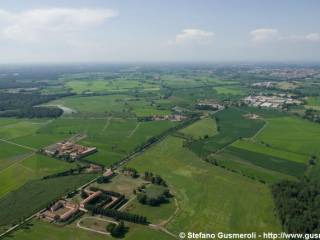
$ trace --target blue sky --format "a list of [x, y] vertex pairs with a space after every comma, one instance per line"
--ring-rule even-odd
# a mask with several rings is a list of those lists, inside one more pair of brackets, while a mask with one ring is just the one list
[[113, 62], [131, 62], [140, 61], [144, 62], [177, 61], [320, 61], [320, 0], [214, 0], [70, 0], [66, 1], [56, 0], [2, 0], [0, 6], [0, 63], [17, 62], [72, 62], [77, 61], [88, 62], [92, 61]]

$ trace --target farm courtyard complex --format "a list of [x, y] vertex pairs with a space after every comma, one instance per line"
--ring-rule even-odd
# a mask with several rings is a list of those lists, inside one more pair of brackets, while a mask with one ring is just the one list
[[[115, 238], [136, 239], [178, 239], [180, 232], [243, 233], [317, 232], [319, 212], [317, 202], [319, 196], [320, 120], [319, 102], [320, 84], [320, 67], [313, 66], [303, 67], [288, 65], [282, 67], [288, 75], [271, 75], [279, 71], [279, 66], [266, 65], [262, 74], [260, 65], [243, 67], [207, 65], [200, 66], [186, 65], [124, 65], [73, 66], [68, 70], [39, 65], [39, 71], [26, 68], [1, 68], [0, 83], [0, 239], [111, 239]], [[295, 77], [290, 71], [305, 73]], [[52, 73], [43, 77], [43, 69]], [[15, 79], [14, 84], [8, 79]]]

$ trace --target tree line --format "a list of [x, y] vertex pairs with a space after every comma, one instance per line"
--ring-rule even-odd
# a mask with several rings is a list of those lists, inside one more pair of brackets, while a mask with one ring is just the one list
[[300, 181], [284, 181], [277, 183], [272, 186], [272, 193], [275, 203], [277, 213], [279, 217], [284, 230], [290, 233], [320, 233], [320, 184], [315, 181], [305, 179]]
[[64, 112], [62, 110], [56, 107], [34, 107], [40, 104], [44, 103], [60, 98], [72, 95], [68, 93], [66, 94], [60, 94], [42, 95], [38, 93], [0, 93], [0, 117], [9, 117], [32, 118], [53, 118], [61, 116]]
[[114, 218], [114, 219], [119, 220], [123, 220], [135, 223], [142, 224], [147, 224], [148, 222], [146, 217], [140, 215], [128, 213], [129, 212], [123, 212], [113, 209], [109, 209], [107, 208], [105, 209], [101, 207], [96, 207], [88, 206], [87, 209], [88, 210], [92, 212], [92, 214], [96, 214]]

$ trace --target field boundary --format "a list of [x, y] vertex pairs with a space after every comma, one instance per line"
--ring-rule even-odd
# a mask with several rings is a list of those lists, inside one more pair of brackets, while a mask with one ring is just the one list
[[19, 147], [33, 151], [37, 151], [37, 149], [24, 145], [18, 144], [9, 140], [4, 139], [0, 139], [1, 142], [4, 142], [12, 145], [19, 146]]

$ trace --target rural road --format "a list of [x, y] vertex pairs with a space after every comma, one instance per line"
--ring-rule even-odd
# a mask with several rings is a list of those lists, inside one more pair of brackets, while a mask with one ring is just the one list
[[106, 235], [110, 235], [110, 233], [108, 232], [101, 231], [93, 229], [87, 227], [81, 226], [81, 221], [82, 221], [86, 219], [93, 219], [97, 220], [111, 223], [118, 224], [117, 222], [111, 220], [99, 218], [97, 217], [85, 217], [81, 219], [76, 223], [78, 224], [76, 224], [78, 228], [89, 231], [102, 234]]

